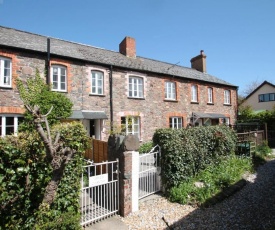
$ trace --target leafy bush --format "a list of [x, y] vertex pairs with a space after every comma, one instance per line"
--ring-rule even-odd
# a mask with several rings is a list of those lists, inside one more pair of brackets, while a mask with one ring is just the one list
[[[17, 87], [20, 93], [20, 96], [23, 101], [25, 105], [33, 106], [35, 105], [39, 105], [41, 113], [46, 115], [50, 110], [53, 104], [53, 108], [51, 112], [47, 117], [49, 124], [52, 125], [60, 122], [60, 118], [66, 118], [70, 116], [72, 112], [72, 107], [73, 105], [69, 98], [66, 97], [66, 95], [58, 92], [52, 91], [49, 85], [45, 84], [44, 80], [40, 76], [37, 70], [35, 77], [28, 78], [25, 85], [20, 79], [17, 79]], [[27, 131], [34, 130], [33, 118], [31, 113], [26, 110], [23, 122], [20, 124], [19, 129], [21, 131]]]
[[163, 165], [162, 170], [162, 180], [163, 184], [167, 190], [174, 186], [178, 185], [183, 181], [187, 180], [211, 163], [216, 162], [223, 156], [230, 155], [235, 150], [236, 140], [236, 135], [233, 130], [225, 126], [209, 126], [205, 127], [202, 126], [189, 129], [182, 129], [178, 130], [170, 129], [158, 129], [153, 136], [153, 141], [155, 145], [158, 144], [161, 148], [162, 153], [161, 164]]
[[151, 141], [152, 142], [148, 142], [141, 145], [138, 150], [139, 153], [149, 153], [154, 146], [153, 147], [153, 142]]
[[[169, 199], [174, 202], [177, 202], [183, 204], [200, 205], [220, 192], [224, 189], [237, 182], [241, 179], [242, 175], [246, 172], [252, 171], [252, 163], [250, 158], [246, 157], [238, 157], [233, 155], [230, 157], [225, 157], [224, 160], [220, 161], [219, 164], [212, 164], [203, 170], [199, 172], [196, 176], [190, 178], [186, 181], [182, 182], [179, 186], [172, 187], [169, 194]], [[195, 186], [195, 182], [198, 182], [202, 183], [202, 186]]]
[[272, 153], [272, 150], [268, 145], [267, 141], [263, 141], [263, 143], [262, 144], [257, 146], [256, 149], [256, 153], [261, 156], [265, 157]]
[[[57, 197], [51, 206], [40, 210], [39, 207], [43, 199], [45, 188], [51, 177], [51, 169], [50, 165], [46, 160], [45, 148], [40, 138], [36, 132], [29, 132], [19, 133], [18, 137], [12, 136], [7, 136], [4, 138], [0, 138], [0, 199], [1, 207], [0, 214], [1, 216], [0, 229], [78, 229], [69, 227], [72, 225], [71, 220], [77, 220], [74, 225], [79, 226], [79, 203], [80, 181], [80, 176], [82, 168], [82, 154], [87, 148], [89, 139], [81, 123], [75, 122], [64, 124], [59, 124], [53, 127], [52, 135], [59, 131], [61, 140], [64, 145], [73, 148], [76, 152], [75, 156], [66, 167], [64, 174], [57, 191]], [[52, 228], [46, 227], [54, 224], [56, 221], [56, 227]], [[64, 215], [71, 216], [65, 218]], [[34, 226], [35, 223], [40, 225]], [[45, 228], [40, 227], [45, 226]]]

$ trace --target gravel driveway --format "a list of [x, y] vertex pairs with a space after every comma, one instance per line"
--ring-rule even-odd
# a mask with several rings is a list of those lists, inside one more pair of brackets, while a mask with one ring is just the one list
[[247, 185], [241, 190], [225, 200], [209, 208], [204, 209], [196, 208], [186, 205], [180, 205], [175, 203], [171, 203], [164, 198], [159, 196], [154, 199], [150, 199], [140, 203], [140, 208], [138, 212], [134, 213], [127, 217], [122, 219], [129, 227], [129, 229], [197, 229], [195, 230], [205, 229], [209, 230], [222, 229], [246, 229], [250, 230], [257, 229], [275, 229], [275, 160], [273, 160], [268, 162], [264, 165], [258, 168], [257, 173], [248, 177]]

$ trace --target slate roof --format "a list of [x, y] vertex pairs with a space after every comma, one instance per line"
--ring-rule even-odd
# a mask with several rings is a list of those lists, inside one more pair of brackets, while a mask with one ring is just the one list
[[[209, 74], [200, 72], [194, 69], [176, 65], [151, 59], [141, 57], [137, 56], [136, 58], [129, 58], [124, 55], [117, 52], [95, 47], [54, 38], [49, 37], [51, 41], [50, 53], [56, 55], [66, 57], [107, 65], [112, 65], [115, 67], [120, 67], [138, 71], [143, 71], [171, 75], [176, 77], [180, 77], [188, 79], [192, 79], [224, 85], [238, 87]], [[47, 53], [47, 36], [44, 36], [10, 28], [0, 26], [0, 46], [4, 46]]]

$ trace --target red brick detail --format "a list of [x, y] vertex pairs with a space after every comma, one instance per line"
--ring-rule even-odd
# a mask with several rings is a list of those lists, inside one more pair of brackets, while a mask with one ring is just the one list
[[5, 114], [23, 114], [25, 111], [26, 110], [20, 107], [0, 107], [0, 113]]
[[18, 66], [19, 59], [18, 61], [17, 57], [17, 53], [9, 52], [5, 51], [1, 51], [0, 49], [0, 56], [4, 57], [5, 58], [10, 58], [12, 62], [12, 88], [15, 88], [16, 86], [16, 79], [18, 76], [17, 71], [19, 67]]
[[69, 93], [71, 92], [72, 80], [72, 76], [73, 78], [72, 73], [71, 62], [68, 62], [60, 59], [52, 58], [50, 62], [51, 67], [53, 65], [58, 65], [65, 66], [67, 69], [67, 92]]

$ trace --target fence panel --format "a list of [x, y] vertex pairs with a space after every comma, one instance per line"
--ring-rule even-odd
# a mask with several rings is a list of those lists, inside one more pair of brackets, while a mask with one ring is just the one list
[[87, 150], [86, 150], [84, 155], [85, 159], [87, 159], [91, 160], [96, 163], [101, 163], [99, 162], [107, 161], [108, 160], [108, 156], [107, 152], [108, 146], [107, 142], [99, 140], [93, 139], [91, 139], [91, 148]]

